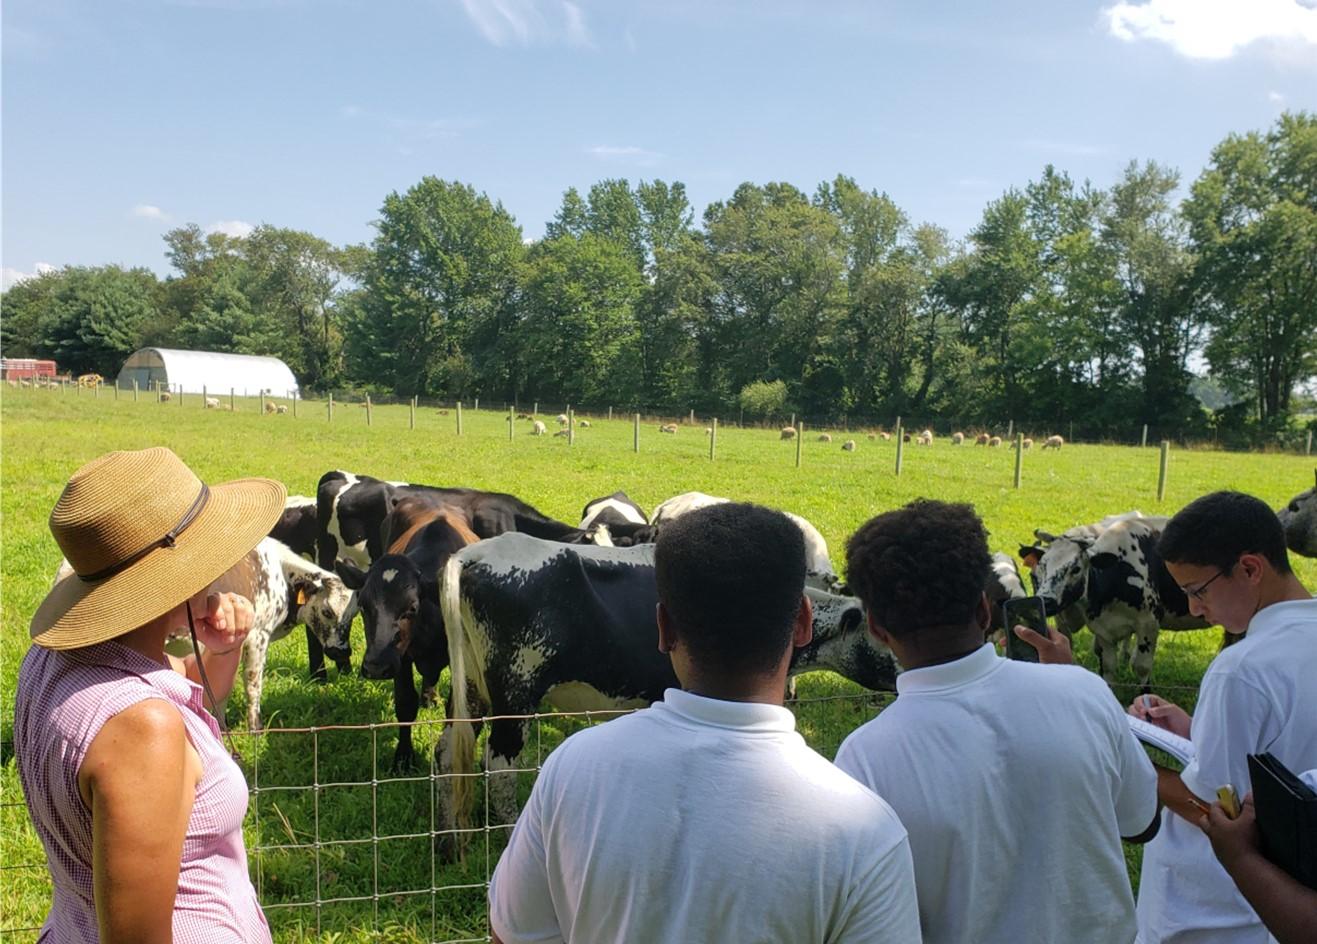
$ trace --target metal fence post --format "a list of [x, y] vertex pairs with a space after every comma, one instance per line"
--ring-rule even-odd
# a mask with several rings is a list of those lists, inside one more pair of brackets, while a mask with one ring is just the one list
[[716, 417], [712, 419], [710, 431], [709, 455], [710, 461], [714, 461], [716, 454], [716, 442], [718, 421]]
[[898, 418], [898, 423], [894, 435], [896, 444], [895, 463], [895, 475], [899, 477], [902, 471], [904, 438], [903, 431]]
[[1161, 443], [1159, 469], [1159, 475], [1157, 493], [1157, 499], [1160, 503], [1164, 498], [1168, 472], [1168, 463], [1170, 444], [1169, 440], [1162, 440]]
[[1016, 433], [1015, 444], [1016, 451], [1014, 473], [1014, 488], [1019, 489], [1021, 484], [1023, 453], [1023, 433]]
[[138, 380], [134, 377], [133, 384], [133, 401], [136, 402], [138, 401], [139, 391], [139, 384]]
[[638, 412], [633, 415], [633, 451], [639, 454], [640, 448], [640, 415]]

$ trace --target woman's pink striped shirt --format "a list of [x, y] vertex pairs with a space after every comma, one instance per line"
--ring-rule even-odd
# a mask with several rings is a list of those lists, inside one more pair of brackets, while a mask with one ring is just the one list
[[33, 645], [22, 662], [16, 694], [15, 751], [28, 808], [45, 850], [54, 888], [52, 905], [39, 940], [57, 942], [97, 942], [98, 932], [92, 874], [92, 815], [78, 791], [77, 773], [95, 736], [109, 718], [147, 698], [163, 698], [177, 706], [203, 766], [185, 836], [173, 922], [175, 944], [234, 944], [272, 940], [249, 877], [241, 827], [249, 799], [243, 775], [222, 745], [216, 720], [204, 710], [201, 688], [178, 673], [117, 642], [110, 641], [76, 650], [54, 651]]

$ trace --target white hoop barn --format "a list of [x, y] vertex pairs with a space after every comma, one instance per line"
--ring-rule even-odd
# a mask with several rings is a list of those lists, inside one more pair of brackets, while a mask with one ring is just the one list
[[119, 373], [116, 384], [121, 389], [131, 390], [135, 380], [142, 391], [155, 389], [158, 382], [165, 390], [193, 394], [207, 393], [217, 396], [229, 394], [230, 389], [240, 396], [257, 396], [263, 393], [268, 396], [294, 398], [298, 395], [298, 384], [292, 372], [284, 362], [275, 357], [159, 348], [142, 348], [129, 356]]

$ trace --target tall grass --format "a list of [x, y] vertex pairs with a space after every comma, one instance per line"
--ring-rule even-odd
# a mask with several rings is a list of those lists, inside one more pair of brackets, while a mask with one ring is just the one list
[[[986, 521], [994, 548], [1011, 552], [1039, 526], [1053, 531], [1127, 509], [1169, 513], [1205, 491], [1229, 486], [1250, 491], [1277, 507], [1311, 482], [1312, 462], [1297, 456], [1174, 452], [1165, 502], [1156, 502], [1157, 449], [1067, 444], [1061, 452], [1027, 452], [1021, 490], [1012, 489], [1013, 453], [938, 440], [932, 447], [905, 446], [903, 475], [893, 475], [895, 445], [836, 430], [830, 444], [807, 432], [801, 469], [795, 467], [795, 444], [779, 441], [777, 432], [719, 426], [717, 460], [710, 463], [702, 424], [665, 436], [647, 423], [635, 454], [630, 420], [593, 417], [570, 448], [563, 438], [529, 436], [529, 424], [519, 420], [509, 442], [506, 413], [467, 410], [459, 439], [454, 415], [422, 408], [412, 431], [406, 406], [375, 406], [370, 427], [356, 404], [337, 403], [332, 424], [322, 403], [299, 403], [299, 415], [259, 415], [255, 401], [239, 401], [236, 413], [203, 410], [199, 396], [167, 404], [101, 394], [10, 390], [0, 404], [0, 515], [2, 519], [0, 625], [0, 930], [39, 926], [50, 901], [42, 851], [27, 821], [12, 755], [12, 706], [17, 667], [28, 645], [27, 624], [60, 559], [45, 522], [65, 480], [80, 464], [108, 450], [167, 444], [207, 481], [257, 474], [283, 480], [291, 493], [312, 494], [321, 473], [336, 467], [386, 478], [513, 492], [553, 516], [574, 522], [587, 500], [622, 489], [647, 509], [680, 491], [699, 490], [793, 510], [818, 525], [840, 569], [846, 538], [865, 518], [919, 496], [971, 501]], [[278, 941], [424, 941], [484, 938], [484, 884], [506, 838], [506, 828], [479, 829], [468, 841], [464, 861], [455, 862], [432, 844], [434, 780], [428, 764], [443, 721], [441, 709], [422, 709], [415, 732], [420, 769], [402, 777], [388, 770], [396, 740], [389, 685], [344, 675], [318, 687], [306, 679], [305, 642], [296, 633], [271, 649], [263, 706], [267, 732], [237, 736], [253, 791], [246, 832], [254, 877]], [[797, 721], [808, 742], [829, 757], [848, 733], [891, 701], [826, 672], [801, 679]], [[1153, 686], [1192, 708], [1200, 677], [1219, 644], [1219, 629], [1162, 635]], [[548, 716], [536, 720], [522, 764], [521, 793], [528, 793], [538, 762], [569, 733], [602, 718]], [[245, 716], [242, 692], [234, 692], [227, 715], [235, 725]], [[1300, 577], [1317, 585], [1317, 561], [1299, 560]], [[1123, 670], [1118, 695], [1132, 695], [1132, 676]], [[842, 439], [858, 439], [857, 452], [841, 452]], [[1087, 635], [1076, 644], [1090, 668]]]

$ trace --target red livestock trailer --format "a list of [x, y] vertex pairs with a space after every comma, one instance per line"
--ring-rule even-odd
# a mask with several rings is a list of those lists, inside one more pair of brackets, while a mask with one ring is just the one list
[[51, 360], [43, 360], [27, 358], [5, 358], [0, 361], [0, 380], [7, 380], [34, 379], [44, 377], [55, 378], [57, 371], [56, 361]]

